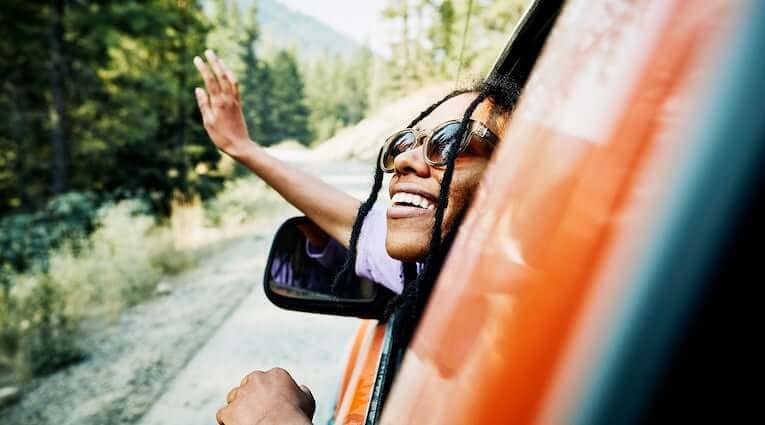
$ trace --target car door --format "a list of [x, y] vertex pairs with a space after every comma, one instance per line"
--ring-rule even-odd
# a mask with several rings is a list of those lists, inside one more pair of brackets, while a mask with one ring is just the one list
[[[440, 277], [422, 322], [406, 354], [383, 413], [382, 424], [422, 424], [635, 423], [642, 418], [653, 391], [662, 387], [666, 359], [714, 275], [706, 272], [723, 258], [738, 230], [737, 221], [762, 182], [765, 129], [760, 115], [765, 97], [763, 50], [765, 12], [754, 2], [651, 0], [630, 2], [614, 0], [571, 0], [566, 4], [495, 156]], [[732, 388], [684, 386], [695, 394], [712, 389], [719, 396]], [[715, 405], [696, 407], [696, 418]], [[725, 404], [725, 412], [736, 412], [737, 404]]]

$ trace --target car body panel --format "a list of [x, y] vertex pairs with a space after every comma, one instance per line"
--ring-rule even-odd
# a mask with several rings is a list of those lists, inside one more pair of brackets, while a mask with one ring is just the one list
[[340, 425], [363, 425], [367, 414], [380, 360], [386, 329], [386, 324], [371, 320], [364, 320], [360, 325], [353, 342], [343, 379], [336, 408], [334, 423]]
[[[368, 333], [370, 332], [370, 328], [374, 326], [375, 321], [371, 320], [361, 320], [352, 340], [345, 363], [345, 367], [340, 382], [336, 399], [339, 401], [343, 400], [346, 391], [352, 378], [354, 369], [359, 357], [359, 353]], [[335, 413], [332, 417], [336, 417], [340, 407], [340, 402], [338, 402], [335, 407]]]
[[662, 213], [676, 194], [671, 191], [678, 165], [689, 153], [687, 127], [696, 124], [694, 112], [709, 86], [706, 73], [724, 45], [741, 4], [714, 0], [692, 3], [679, 0], [573, 0], [568, 2], [534, 71], [519, 106], [460, 232], [447, 262], [383, 411], [382, 424], [565, 423], [571, 420], [588, 372], [593, 370], [612, 323], [603, 322], [604, 312], [621, 307], [633, 277], [640, 273], [634, 261], [653, 236], [656, 215]]

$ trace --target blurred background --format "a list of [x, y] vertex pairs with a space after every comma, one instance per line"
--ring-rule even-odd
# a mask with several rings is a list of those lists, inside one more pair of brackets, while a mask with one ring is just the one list
[[216, 50], [236, 73], [242, 86], [245, 115], [252, 138], [282, 157], [362, 198], [368, 192], [376, 153], [384, 138], [448, 91], [485, 75], [505, 44], [527, 1], [519, 0], [214, 0], [99, 1], [57, 0], [46, 2], [4, 0], [0, 5], [0, 211], [0, 418], [3, 424], [214, 424], [215, 410], [223, 404], [226, 393], [250, 370], [282, 366], [314, 390], [319, 406], [315, 423], [323, 423], [331, 412], [345, 349], [357, 321], [276, 310], [264, 298], [260, 284], [271, 235], [282, 220], [296, 213], [258, 179], [218, 153], [203, 131], [192, 88], [202, 85], [191, 60], [209, 47]]

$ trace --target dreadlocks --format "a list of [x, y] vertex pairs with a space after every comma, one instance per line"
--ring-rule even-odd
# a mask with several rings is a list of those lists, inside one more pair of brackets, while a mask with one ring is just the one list
[[[405, 282], [404, 291], [401, 296], [404, 302], [411, 302], [413, 307], [412, 313], [416, 314], [422, 309], [430, 293], [436, 277], [446, 254], [442, 248], [442, 227], [445, 212], [448, 206], [449, 192], [454, 171], [454, 165], [458, 153], [458, 149], [449, 149], [446, 159], [447, 163], [442, 179], [430, 242], [429, 250], [422, 269], [415, 282]], [[466, 110], [459, 128], [456, 134], [456, 140], [460, 140], [465, 136], [470, 118], [477, 108], [487, 97], [485, 93], [479, 93], [477, 97], [471, 102]]]
[[[459, 211], [446, 236], [442, 238], [442, 228], [458, 151], [451, 148], [447, 153], [445, 170], [442, 179], [428, 251], [422, 270], [418, 274], [416, 264], [410, 263], [402, 263], [402, 275], [404, 283], [404, 289], [401, 295], [393, 299], [386, 310], [385, 317], [403, 305], [412, 316], [414, 324], [419, 318], [431, 293], [434, 283], [456, 234], [456, 230], [465, 214], [465, 210]], [[470, 118], [483, 101], [488, 99], [492, 102], [490, 120], [509, 113], [513, 110], [519, 94], [517, 86], [508, 75], [496, 78], [489, 78], [478, 83], [471, 89], [455, 90], [430, 106], [417, 116], [407, 127], [410, 128], [414, 126], [446, 101], [456, 96], [467, 93], [477, 93], [476, 97], [466, 109], [456, 136], [456, 140], [461, 140], [468, 128]], [[379, 165], [382, 149], [376, 161], [373, 187], [369, 196], [359, 209], [351, 234], [348, 253], [343, 267], [336, 277], [335, 285], [355, 279], [355, 264], [357, 256], [357, 245], [363, 221], [377, 200], [378, 194], [382, 186], [383, 172]]]
[[[442, 240], [442, 230], [444, 215], [448, 205], [449, 193], [455, 166], [455, 162], [458, 155], [457, 148], [447, 151], [446, 165], [441, 184], [428, 253], [422, 271], [413, 279], [404, 280], [404, 290], [398, 300], [394, 300], [388, 308], [386, 314], [391, 313], [392, 309], [402, 304], [406, 304], [415, 324], [422, 313], [431, 293], [437, 277], [456, 235], [458, 229], [466, 213], [466, 209], [457, 212], [456, 216], [446, 236]], [[519, 91], [514, 81], [508, 75], [497, 78], [490, 78], [476, 84], [472, 92], [478, 92], [477, 97], [468, 106], [463, 116], [461, 125], [456, 135], [456, 140], [461, 140], [465, 136], [469, 120], [477, 108], [484, 100], [489, 99], [491, 103], [490, 119], [493, 120], [500, 116], [511, 113], [518, 99]]]

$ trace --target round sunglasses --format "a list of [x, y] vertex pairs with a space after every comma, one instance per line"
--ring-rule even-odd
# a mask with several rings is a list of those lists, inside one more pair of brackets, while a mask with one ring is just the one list
[[473, 140], [477, 139], [488, 145], [490, 149], [494, 148], [500, 138], [483, 124], [474, 120], [468, 120], [468, 130], [459, 142], [456, 139], [462, 121], [450, 120], [439, 125], [430, 132], [409, 128], [400, 131], [390, 136], [382, 147], [383, 151], [380, 157], [380, 166], [384, 172], [393, 172], [395, 168], [394, 163], [396, 157], [400, 154], [418, 147], [424, 144], [423, 151], [424, 158], [427, 164], [433, 167], [445, 167], [449, 152], [456, 146], [458, 147], [457, 155], [465, 152]]

